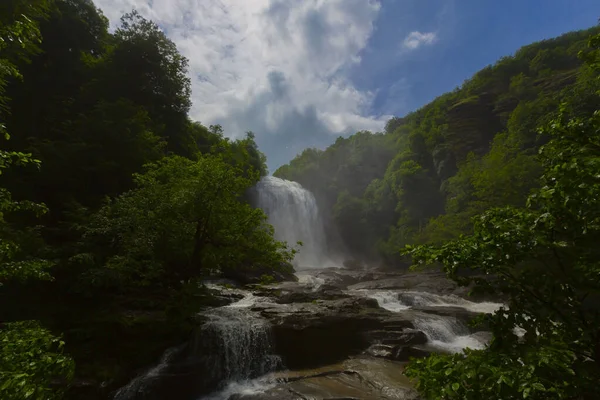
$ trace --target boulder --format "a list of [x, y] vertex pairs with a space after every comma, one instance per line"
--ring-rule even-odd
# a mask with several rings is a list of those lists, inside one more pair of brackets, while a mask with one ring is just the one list
[[374, 344], [365, 350], [365, 354], [373, 357], [377, 357], [389, 359], [393, 359], [394, 353], [394, 346], [387, 345], [381, 344]]
[[359, 354], [371, 344], [364, 333], [368, 331], [385, 330], [385, 325], [392, 326], [412, 327], [412, 323], [386, 310], [380, 308], [374, 299], [352, 297], [338, 300], [320, 300], [314, 303], [280, 304], [257, 304], [251, 310], [258, 312], [271, 323], [276, 353], [281, 356], [285, 365], [290, 369], [310, 368], [333, 363], [344, 359], [350, 355]]

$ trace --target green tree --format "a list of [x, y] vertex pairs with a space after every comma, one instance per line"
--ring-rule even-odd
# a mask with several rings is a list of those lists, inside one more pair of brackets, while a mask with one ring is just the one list
[[[62, 342], [34, 321], [8, 322], [0, 326], [0, 397], [7, 399], [58, 399], [63, 393], [50, 385], [55, 379], [70, 378], [73, 373], [73, 361], [62, 354]], [[33, 19], [44, 16], [48, 4], [44, 1], [32, 1], [6, 1], [0, 8], [0, 118], [0, 132], [7, 141], [10, 137], [3, 121], [9, 111], [9, 99], [6, 95], [5, 90], [9, 79], [17, 79], [21, 76], [13, 60], [26, 58], [37, 51], [36, 45], [40, 40], [39, 28]], [[14, 229], [7, 220], [12, 214], [22, 211], [32, 211], [38, 215], [46, 211], [43, 205], [27, 201], [13, 201], [10, 191], [0, 186], [0, 285], [16, 280], [25, 281], [31, 279], [50, 279], [47, 269], [51, 263], [33, 258], [22, 249], [21, 242], [31, 233], [21, 229]], [[29, 154], [12, 151], [0, 150], [0, 174], [13, 165], [40, 164]]]
[[189, 132], [187, 114], [191, 105], [190, 96], [190, 79], [187, 74], [188, 60], [179, 53], [176, 46], [155, 23], [142, 17], [136, 10], [122, 17], [120, 26], [112, 37], [112, 43], [98, 71], [100, 78], [96, 82], [93, 93], [100, 94], [107, 100], [114, 101], [122, 97], [130, 100], [135, 104], [144, 108], [153, 121], [153, 131], [167, 142], [168, 150], [178, 155], [193, 156], [196, 151], [195, 144]]
[[63, 398], [65, 384], [64, 379], [72, 377], [74, 366], [73, 361], [62, 353], [64, 343], [34, 321], [8, 323], [0, 329], [0, 391], [0, 395], [3, 399], [10, 400], [32, 399], [37, 400], [51, 400]]
[[[438, 355], [411, 363], [406, 374], [418, 379], [417, 388], [429, 399], [478, 399], [485, 398], [508, 399], [526, 398], [539, 399], [593, 399], [597, 394], [597, 384], [600, 380], [600, 267], [600, 251], [597, 245], [600, 238], [600, 112], [595, 112], [591, 119], [557, 119], [542, 131], [552, 138], [540, 151], [544, 172], [541, 188], [532, 194], [525, 209], [509, 208], [491, 209], [475, 219], [473, 235], [449, 242], [439, 247], [408, 248], [405, 252], [412, 254], [417, 264], [441, 263], [449, 277], [462, 284], [475, 283], [477, 289], [505, 295], [508, 306], [487, 318], [495, 336], [486, 350], [469, 350], [453, 356]], [[472, 270], [482, 273], [476, 277], [461, 277], [463, 270]], [[517, 329], [524, 329], [524, 334], [520, 339], [515, 333]]]
[[167, 157], [154, 164], [147, 165], [146, 173], [135, 175], [136, 188], [112, 201], [95, 215], [86, 237], [94, 244], [109, 242], [114, 250], [101, 263], [105, 272], [117, 271], [127, 281], [139, 284], [155, 284], [162, 281], [175, 282], [192, 278], [211, 271], [227, 272], [236, 269], [278, 269], [286, 267], [294, 254], [281, 243], [274, 241], [272, 228], [266, 222], [266, 217], [261, 210], [255, 209], [242, 200], [243, 193], [256, 181], [244, 176], [244, 171], [225, 162], [220, 156], [204, 155], [195, 162], [178, 156]]

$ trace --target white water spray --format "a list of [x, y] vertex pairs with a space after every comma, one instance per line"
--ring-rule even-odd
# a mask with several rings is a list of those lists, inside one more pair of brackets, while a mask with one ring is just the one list
[[269, 223], [274, 226], [276, 240], [285, 241], [291, 246], [295, 246], [298, 241], [304, 243], [295, 258], [294, 265], [301, 268], [317, 268], [322, 267], [331, 262], [327, 254], [327, 244], [323, 225], [315, 198], [311, 192], [305, 189], [298, 183], [269, 176], [263, 178], [256, 186], [258, 206], [264, 210], [268, 217]]
[[125, 386], [119, 389], [115, 394], [113, 398], [115, 400], [126, 400], [139, 398], [152, 392], [152, 382], [162, 374], [168, 367], [171, 360], [180, 353], [182, 346], [171, 348], [165, 351], [161, 358], [160, 362], [146, 372], [138, 376]]
[[[238, 306], [231, 306], [218, 308], [205, 315], [208, 319], [197, 333], [197, 339], [193, 345], [192, 353], [204, 354], [211, 359], [212, 370], [223, 383], [242, 382], [259, 377], [280, 367], [281, 363], [281, 358], [273, 353], [270, 325], [267, 321], [255, 316], [248, 310], [249, 304], [242, 304]], [[243, 299], [240, 303], [250, 301], [247, 299]]]
[[[456, 318], [447, 316], [440, 316], [429, 313], [424, 313], [413, 321], [416, 329], [424, 332], [428, 340], [428, 346], [447, 352], [461, 352], [464, 348], [481, 349], [486, 346], [489, 336], [481, 332], [471, 333], [465, 324]], [[395, 312], [401, 312], [416, 307], [457, 307], [477, 313], [492, 313], [500, 308], [502, 304], [489, 302], [475, 303], [453, 295], [438, 295], [425, 292], [405, 291], [359, 290], [354, 292], [377, 300], [380, 307]]]
[[414, 319], [415, 328], [424, 332], [428, 339], [428, 345], [441, 350], [454, 353], [461, 352], [464, 348], [479, 349], [483, 349], [487, 342], [478, 334], [471, 334], [466, 326], [456, 318], [450, 317], [444, 317], [428, 314], [426, 317]]

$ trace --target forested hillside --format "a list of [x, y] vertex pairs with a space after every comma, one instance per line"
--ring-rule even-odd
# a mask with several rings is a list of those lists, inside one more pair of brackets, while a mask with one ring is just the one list
[[198, 311], [198, 304], [210, 300], [195, 281], [209, 275], [246, 277], [251, 280], [278, 271], [289, 273], [293, 252], [276, 240], [263, 212], [247, 204], [246, 193], [266, 171], [264, 155], [258, 150], [251, 131], [241, 140], [226, 139], [220, 126], [206, 127], [189, 119], [190, 89], [186, 60], [157, 25], [134, 12], [124, 16], [117, 31], [108, 33], [108, 21], [90, 0], [7, 0], [0, 5], [0, 129], [2, 136], [0, 206], [0, 399], [41, 399], [60, 398], [74, 374], [71, 396], [80, 399], [85, 388], [100, 398], [152, 362], [167, 348], [188, 338], [191, 328], [189, 317]]
[[537, 156], [538, 147], [547, 141], [546, 135], [538, 133], [538, 127], [551, 120], [562, 102], [568, 102], [567, 113], [572, 116], [589, 115], [600, 106], [596, 92], [600, 86], [589, 66], [584, 66], [579, 53], [589, 53], [588, 38], [600, 30], [595, 27], [529, 45], [481, 70], [459, 88], [441, 96], [422, 108], [401, 118], [394, 118], [387, 123], [384, 133], [360, 132], [347, 138], [340, 138], [326, 150], [308, 149], [275, 172], [275, 176], [297, 181], [314, 192], [324, 215], [329, 216], [332, 230], [339, 232], [348, 250], [359, 258], [370, 260], [384, 259], [387, 263], [395, 264], [399, 261], [398, 250], [406, 244], [444, 241], [472, 231], [471, 217], [491, 207], [507, 205], [524, 206], [529, 191], [538, 185], [541, 169]]

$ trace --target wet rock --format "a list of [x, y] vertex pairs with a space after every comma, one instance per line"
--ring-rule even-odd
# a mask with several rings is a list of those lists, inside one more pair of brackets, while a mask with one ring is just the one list
[[229, 397], [228, 400], [306, 400], [306, 398], [290, 389], [286, 387], [282, 387], [269, 390], [263, 393], [249, 394], [235, 394]]
[[226, 279], [229, 279], [242, 284], [252, 284], [261, 283], [266, 275], [274, 282], [297, 281], [298, 277], [294, 274], [294, 270], [291, 264], [286, 264], [276, 271], [271, 268], [263, 267], [242, 268], [225, 271], [222, 273]]
[[421, 291], [442, 294], [447, 294], [454, 293], [458, 287], [456, 283], [448, 279], [443, 273], [436, 271], [427, 271], [429, 272], [411, 273], [406, 273], [402, 272], [382, 274], [372, 274], [374, 279], [361, 282], [348, 287], [349, 290], [360, 290], [364, 289], [371, 290], [402, 290]]
[[412, 358], [423, 358], [428, 356], [432, 353], [426, 350], [412, 347], [404, 346], [399, 346], [394, 349], [392, 358], [397, 361], [408, 361]]
[[335, 300], [320, 300], [309, 303], [279, 304], [257, 304], [252, 307], [252, 311], [258, 312], [271, 323], [276, 352], [281, 356], [285, 365], [289, 368], [311, 368], [336, 362], [352, 355], [359, 354], [373, 344], [412, 345], [425, 343], [427, 339], [423, 332], [415, 330], [412, 320], [416, 314], [408, 310], [400, 314], [381, 309], [375, 299], [358, 297]]
[[328, 272], [319, 273], [317, 276], [324, 279], [326, 284], [342, 289], [346, 289], [350, 285], [358, 283], [361, 279], [354, 274], [350, 274], [341, 272], [333, 271], [326, 271]]
[[378, 357], [371, 357], [361, 356], [346, 360], [342, 363], [325, 366], [314, 370], [287, 371], [276, 374], [278, 384], [262, 393], [242, 396], [236, 395], [235, 400], [272, 400], [279, 399], [288, 400], [295, 399], [348, 400], [352, 399], [371, 400], [416, 400], [418, 397], [410, 382], [402, 373], [402, 364]]
[[225, 306], [235, 302], [243, 298], [243, 295], [235, 295], [233, 294], [229, 295], [225, 295], [220, 294], [212, 296], [211, 296], [209, 300], [207, 305], [212, 307], [216, 307]]
[[394, 353], [394, 346], [381, 344], [374, 344], [369, 347], [364, 353], [370, 356], [379, 357], [389, 359], [393, 359]]
[[406, 311], [401, 314], [397, 314], [393, 313], [388, 317], [383, 320], [383, 325], [384, 329], [389, 330], [393, 330], [414, 329], [414, 324], [411, 320], [415, 317], [412, 312]]
[[321, 287], [316, 291], [309, 291], [297, 289], [293, 291], [283, 291], [275, 298], [275, 302], [280, 304], [303, 303], [313, 302], [319, 300], [334, 300], [339, 299], [348, 298], [351, 296], [344, 293], [338, 288], [327, 285], [322, 287]]
[[365, 332], [367, 339], [372, 343], [380, 343], [386, 345], [419, 345], [427, 343], [427, 336], [421, 331], [413, 329], [405, 329], [401, 331], [389, 330], [378, 330]]
[[276, 352], [281, 356], [285, 365], [289, 368], [309, 368], [331, 363], [341, 360], [352, 354], [358, 354], [368, 347], [370, 343], [362, 333], [383, 328], [387, 320], [396, 316], [390, 312], [380, 308], [374, 299], [352, 297], [338, 300], [320, 300], [314, 303], [280, 304], [258, 304], [251, 309], [258, 312], [271, 323]]
[[412, 309], [414, 310], [446, 317], [453, 317], [458, 319], [462, 321], [469, 321], [478, 316], [482, 314], [460, 307], [456, 306], [413, 306]]
[[420, 306], [416, 307], [413, 307], [414, 310], [444, 317], [452, 317], [468, 325], [469, 331], [474, 332], [485, 331], [489, 329], [488, 324], [482, 323], [475, 326], [471, 326], [470, 323], [473, 319], [481, 315], [481, 313], [479, 313], [465, 309], [461, 307], [442, 306], [431, 307], [433, 306]]

